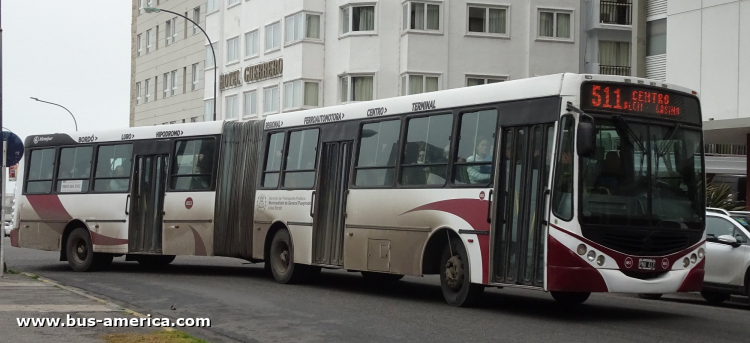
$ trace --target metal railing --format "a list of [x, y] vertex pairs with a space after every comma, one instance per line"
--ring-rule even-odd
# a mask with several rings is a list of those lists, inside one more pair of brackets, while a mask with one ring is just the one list
[[632, 3], [628, 2], [604, 1], [600, 1], [600, 23], [623, 25], [632, 25]]
[[607, 75], [630, 76], [631, 76], [631, 67], [623, 66], [618, 66], [600, 65], [599, 68], [599, 74]]
[[705, 154], [718, 155], [730, 155], [747, 156], [747, 149], [746, 145], [724, 144], [704, 144], [704, 150]]

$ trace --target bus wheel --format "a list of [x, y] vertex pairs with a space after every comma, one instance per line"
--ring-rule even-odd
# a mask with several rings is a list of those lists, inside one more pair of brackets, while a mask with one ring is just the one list
[[731, 295], [726, 293], [711, 292], [707, 291], [702, 291], [701, 294], [703, 298], [707, 301], [711, 303], [718, 304], [727, 301], [731, 298]]
[[275, 234], [272, 240], [270, 250], [270, 264], [272, 273], [276, 281], [283, 284], [291, 284], [300, 282], [308, 273], [304, 265], [295, 264], [293, 258], [293, 248], [288, 230], [278, 230]]
[[169, 264], [175, 260], [176, 256], [174, 255], [137, 255], [137, 261], [140, 265], [150, 267], [158, 267], [165, 266]]
[[75, 271], [80, 272], [93, 271], [97, 266], [93, 250], [93, 245], [89, 234], [87, 230], [83, 228], [76, 228], [70, 234], [66, 242], [66, 253], [69, 265]]
[[579, 305], [583, 303], [590, 297], [591, 293], [589, 292], [564, 292], [550, 291], [552, 297], [559, 303], [566, 305]]
[[646, 294], [640, 293], [642, 294], [638, 294], [638, 297], [642, 299], [653, 300], [658, 300], [664, 295], [662, 294]]
[[363, 271], [361, 273], [363, 277], [366, 281], [369, 281], [377, 283], [381, 283], [394, 282], [402, 279], [405, 275], [397, 274], [391, 274], [375, 272]]
[[440, 262], [440, 275], [442, 292], [446, 301], [452, 306], [469, 307], [475, 304], [480, 300], [484, 290], [484, 286], [471, 283], [468, 261], [468, 255], [464, 246], [459, 239], [456, 239], [444, 247]]

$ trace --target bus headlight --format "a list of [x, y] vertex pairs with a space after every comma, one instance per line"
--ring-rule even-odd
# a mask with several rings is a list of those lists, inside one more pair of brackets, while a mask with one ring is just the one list
[[580, 244], [577, 248], [577, 253], [582, 256], [586, 254], [587, 250], [587, 249], [586, 245], [582, 244]]
[[702, 259], [705, 255], [705, 252], [703, 248], [702, 248], [698, 250], [698, 258]]
[[697, 257], [695, 253], [693, 253], [692, 255], [691, 253], [690, 260], [692, 263], [696, 263], [697, 259]]
[[686, 256], [683, 260], [683, 265], [686, 269], [690, 264], [690, 259], [687, 257]]
[[587, 257], [589, 260], [589, 261], [593, 262], [595, 260], [596, 256], [596, 252], [593, 250], [592, 250], [588, 252]]
[[604, 265], [606, 260], [604, 256], [605, 255], [599, 255], [596, 261], [599, 266], [603, 266]]

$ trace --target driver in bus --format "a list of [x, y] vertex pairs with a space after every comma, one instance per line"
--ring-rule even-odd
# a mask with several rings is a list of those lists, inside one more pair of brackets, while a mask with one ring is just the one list
[[608, 194], [617, 194], [622, 178], [621, 170], [622, 168], [620, 157], [617, 151], [608, 151], [604, 161], [604, 167], [602, 172], [598, 176], [594, 186], [598, 189], [602, 188], [606, 190]]

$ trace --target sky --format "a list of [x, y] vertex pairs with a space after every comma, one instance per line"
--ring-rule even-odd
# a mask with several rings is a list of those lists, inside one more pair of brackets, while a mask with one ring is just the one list
[[[2, 106], [3, 126], [24, 139], [27, 135], [75, 131], [74, 121], [65, 110], [59, 107], [34, 101], [30, 97], [60, 104], [70, 110], [77, 119], [79, 131], [87, 131], [125, 127], [129, 124], [130, 71], [132, 0], [103, 0], [80, 2], [64, 0], [6, 0], [0, 2], [2, 37]], [[75, 4], [86, 4], [79, 8]]]

